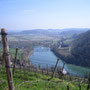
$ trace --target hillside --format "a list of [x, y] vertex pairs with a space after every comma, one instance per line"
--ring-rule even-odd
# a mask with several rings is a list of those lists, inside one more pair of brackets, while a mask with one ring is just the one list
[[62, 35], [69, 36], [73, 36], [74, 34], [78, 35], [86, 31], [88, 29], [69, 29], [71, 30], [67, 30], [60, 33]]
[[90, 67], [90, 30], [88, 31], [77, 36], [77, 37], [72, 43], [72, 48], [71, 52], [75, 59], [75, 64], [82, 66], [85, 66]]
[[[53, 48], [52, 50], [55, 54], [57, 56], [66, 62], [66, 63], [78, 65], [79, 66], [90, 67], [90, 29], [89, 31], [82, 33], [76, 36], [70, 43], [71, 43], [69, 47], [70, 47], [70, 55], [68, 50], [68, 53], [65, 49], [65, 47], [62, 51], [62, 48], [58, 49], [60, 48], [55, 49], [57, 48]], [[66, 55], [64, 54], [69, 53]]]

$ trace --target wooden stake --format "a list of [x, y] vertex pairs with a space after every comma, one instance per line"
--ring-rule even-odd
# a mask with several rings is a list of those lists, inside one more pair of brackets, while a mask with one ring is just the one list
[[89, 90], [90, 87], [88, 83], [87, 88], [87, 90]]
[[64, 62], [63, 64], [63, 68], [62, 66], [61, 72], [63, 73], [64, 68], [65, 64]]
[[1, 30], [2, 40], [3, 48], [3, 52], [5, 63], [6, 70], [8, 82], [9, 90], [14, 90], [13, 81], [12, 77], [11, 64], [10, 57], [8, 44], [7, 37], [7, 33], [6, 29], [2, 28]]
[[53, 73], [51, 77], [52, 78], [53, 78], [55, 74], [55, 70], [56, 70], [59, 59], [57, 59], [57, 60]]
[[16, 48], [16, 50], [14, 62], [13, 71], [13, 76], [15, 72], [16, 62], [18, 50], [18, 48]]
[[69, 85], [67, 85], [67, 90], [69, 90]]
[[79, 90], [81, 90], [81, 85], [79, 83]]

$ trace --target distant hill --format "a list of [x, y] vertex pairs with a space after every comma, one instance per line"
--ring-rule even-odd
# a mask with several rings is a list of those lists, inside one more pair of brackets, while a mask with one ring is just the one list
[[72, 47], [71, 52], [74, 57], [73, 61], [70, 62], [73, 62], [78, 65], [90, 67], [90, 30], [77, 36], [73, 42], [72, 43]]
[[44, 29], [35, 29], [31, 30], [26, 30], [21, 32], [21, 34], [39, 34], [50, 35], [59, 34], [57, 33], [61, 32], [61, 30], [55, 29], [46, 29], [48, 30]]
[[60, 33], [61, 35], [70, 36], [74, 35], [74, 34], [78, 35], [82, 33], [87, 31], [88, 30], [90, 29], [68, 29]]
[[40, 29], [26, 30], [22, 31], [21, 34], [38, 34], [51, 35], [63, 35], [68, 36], [71, 35], [69, 36], [76, 34], [78, 35], [79, 34], [84, 32], [88, 30], [88, 28], [68, 28], [66, 29]]

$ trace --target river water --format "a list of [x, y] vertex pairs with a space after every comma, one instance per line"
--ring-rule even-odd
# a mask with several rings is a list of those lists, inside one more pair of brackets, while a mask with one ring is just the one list
[[[46, 68], [46, 67], [48, 63], [48, 67], [56, 66], [55, 65], [58, 57], [55, 55], [54, 54], [50, 49], [51, 48], [46, 47], [38, 46], [36, 47], [34, 47], [34, 52], [30, 58], [30, 60], [33, 62], [31, 63], [38, 66], [39, 64], [43, 67], [41, 68]], [[68, 72], [72, 75], [83, 76], [87, 73], [90, 72], [90, 69], [78, 66], [77, 66], [70, 64], [65, 64], [64, 70]], [[59, 60], [58, 66], [62, 66], [61, 67], [63, 66], [63, 61], [61, 60]]]

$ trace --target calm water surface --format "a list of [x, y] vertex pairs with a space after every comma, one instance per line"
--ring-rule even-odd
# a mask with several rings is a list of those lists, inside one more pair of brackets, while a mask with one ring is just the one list
[[[50, 67], [54, 66], [56, 62], [58, 57], [55, 55], [54, 54], [50, 49], [51, 48], [46, 47], [38, 46], [34, 48], [34, 52], [30, 58], [30, 59], [32, 62], [34, 64], [38, 66], [38, 64], [41, 64], [44, 69], [47, 65], [48, 63], [48, 67]], [[87, 73], [85, 72], [90, 72], [90, 69], [86, 68], [73, 65], [69, 64], [66, 64], [64, 68], [66, 71], [73, 75], [82, 76], [83, 76]], [[58, 66], [61, 66], [62, 68], [63, 64], [62, 60], [61, 59], [58, 64]]]

